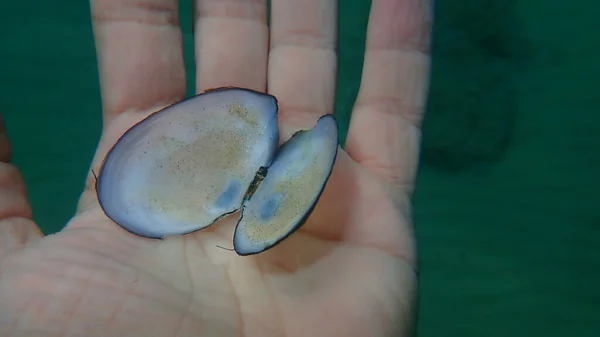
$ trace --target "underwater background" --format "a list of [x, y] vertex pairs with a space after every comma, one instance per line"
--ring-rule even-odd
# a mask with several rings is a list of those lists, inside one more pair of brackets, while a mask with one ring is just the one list
[[[600, 43], [596, 35], [600, 30], [600, 2], [591, 0], [440, 0], [435, 2], [432, 78], [428, 108], [424, 124], [421, 162], [415, 198], [415, 217], [420, 259], [420, 288], [419, 336], [514, 336], [575, 337], [600, 336], [600, 244], [600, 163], [600, 112], [597, 95], [600, 72]], [[87, 1], [64, 0], [59, 3], [52, 1], [2, 1], [0, 8], [0, 106], [13, 147], [14, 161], [25, 175], [36, 220], [45, 233], [57, 232], [73, 214], [101, 131], [101, 110], [95, 52]], [[336, 112], [345, 133], [350, 110], [358, 91], [370, 1], [344, 0], [340, 4], [338, 89]], [[180, 1], [188, 70], [188, 94], [193, 94], [193, 40], [191, 29], [191, 0]]]

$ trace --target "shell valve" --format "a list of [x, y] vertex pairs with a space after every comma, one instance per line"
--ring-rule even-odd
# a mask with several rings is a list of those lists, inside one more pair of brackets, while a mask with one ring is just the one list
[[311, 129], [299, 131], [279, 147], [278, 104], [275, 96], [246, 89], [229, 87], [210, 90], [172, 105], [150, 115], [125, 132], [108, 153], [98, 174], [96, 188], [100, 205], [107, 216], [124, 229], [141, 237], [156, 238], [187, 234], [206, 228], [227, 215], [240, 211], [240, 216], [233, 235], [234, 250], [240, 255], [248, 255], [262, 252], [278, 244], [300, 227], [311, 213], [327, 182], [335, 162], [338, 146], [338, 127], [335, 118], [329, 114], [322, 116]]

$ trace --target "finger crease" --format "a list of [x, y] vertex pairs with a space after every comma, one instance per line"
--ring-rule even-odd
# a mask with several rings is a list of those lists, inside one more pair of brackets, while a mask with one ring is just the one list
[[15, 207], [15, 209], [6, 210], [0, 209], [0, 220], [15, 218], [32, 219], [33, 215], [29, 207], [23, 206], [21, 207]]
[[11, 238], [18, 238], [17, 242], [20, 244], [25, 244], [32, 235], [36, 227], [35, 223], [32, 221], [31, 217], [26, 217], [15, 215], [16, 216], [11, 216], [0, 219], [0, 231], [8, 229], [11, 233]]
[[368, 111], [370, 114], [377, 113], [394, 117], [398, 116], [407, 124], [419, 129], [421, 125], [423, 114], [423, 107], [416, 105], [408, 104], [403, 100], [398, 98], [384, 97], [371, 97], [367, 99], [358, 99], [355, 105], [355, 111]]
[[376, 48], [370, 47], [366, 49], [365, 55], [365, 59], [373, 55], [371, 54], [391, 54], [400, 57], [405, 58], [409, 58], [413, 60], [417, 60], [419, 64], [423, 63], [428, 64], [431, 57], [429, 53], [421, 51], [416, 49], [408, 48], [390, 48], [380, 47]]
[[290, 105], [280, 104], [279, 113], [279, 117], [280, 121], [284, 121], [292, 125], [304, 125], [308, 122], [315, 122], [317, 118], [325, 114], [326, 114], [325, 109], [321, 109], [314, 107], [295, 105]]
[[350, 152], [353, 156], [353, 159], [358, 163], [374, 171], [385, 179], [393, 183], [396, 187], [400, 187], [404, 184], [401, 180], [401, 174], [400, 169], [398, 165], [390, 164], [385, 164], [381, 162], [378, 157], [376, 157], [365, 155], [361, 156], [354, 153]]
[[26, 195], [26, 187], [21, 173], [17, 167], [13, 165], [4, 163], [0, 163], [0, 190], [11, 190]]
[[367, 41], [366, 46], [366, 51], [377, 51], [381, 50], [388, 51], [392, 51], [396, 52], [399, 51], [422, 54], [426, 56], [430, 56], [430, 44], [428, 39], [416, 39], [412, 41], [406, 41], [393, 43], [371, 42]]
[[400, 168], [396, 165], [390, 164], [386, 164], [382, 163], [379, 159], [371, 157], [356, 157], [356, 154], [352, 153], [354, 158], [356, 162], [368, 168], [379, 176], [380, 176], [395, 187], [403, 190], [407, 190], [412, 189], [414, 183], [412, 179], [406, 177], [406, 175], [401, 172]]
[[94, 22], [102, 23], [113, 22], [124, 22], [163, 26], [167, 25], [172, 26], [179, 25], [179, 19], [177, 3], [173, 1], [166, 1], [156, 0], [152, 1], [146, 0], [105, 0], [101, 5], [97, 5], [92, 12], [92, 18]]
[[177, 18], [173, 19], [152, 18], [148, 17], [137, 17], [137, 18], [125, 15], [121, 15], [117, 14], [111, 15], [106, 14], [104, 15], [97, 15], [93, 16], [93, 21], [95, 25], [114, 23], [131, 23], [147, 25], [154, 26], [162, 26], [175, 27], [179, 28], [179, 21]]
[[330, 37], [313, 31], [309, 29], [290, 30], [273, 40], [273, 41], [271, 50], [284, 46], [303, 47], [313, 49], [329, 50], [334, 51], [336, 50], [335, 40]]
[[266, 25], [266, 19], [267, 11], [263, 0], [249, 0], [243, 1], [241, 5], [239, 0], [204, 0], [197, 8], [195, 12], [195, 19], [198, 20], [202, 18], [225, 18], [258, 21]]

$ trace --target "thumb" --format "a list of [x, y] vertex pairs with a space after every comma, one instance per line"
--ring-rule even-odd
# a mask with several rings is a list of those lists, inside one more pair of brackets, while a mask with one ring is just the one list
[[6, 130], [0, 114], [0, 259], [8, 252], [21, 247], [31, 240], [42, 237], [42, 233], [33, 221], [31, 208], [27, 196], [25, 184], [24, 180], [20, 172], [15, 166], [10, 163], [11, 157], [11, 148], [6, 134]]

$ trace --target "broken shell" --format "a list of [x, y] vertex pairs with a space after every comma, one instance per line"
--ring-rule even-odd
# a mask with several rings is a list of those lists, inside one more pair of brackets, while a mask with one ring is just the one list
[[338, 145], [338, 129], [336, 119], [331, 115], [323, 115], [312, 129], [299, 131], [278, 149], [278, 104], [275, 96], [241, 88], [218, 88], [195, 96], [172, 105], [151, 115], [130, 128], [116, 143], [106, 156], [98, 175], [96, 186], [99, 203], [107, 216], [126, 230], [137, 235], [150, 238], [159, 238], [190, 233], [207, 227], [226, 216], [241, 210], [233, 241], [234, 249], [240, 255], [254, 254], [269, 249], [286, 238], [303, 224], [312, 211], [328, 180], [336, 157]]

